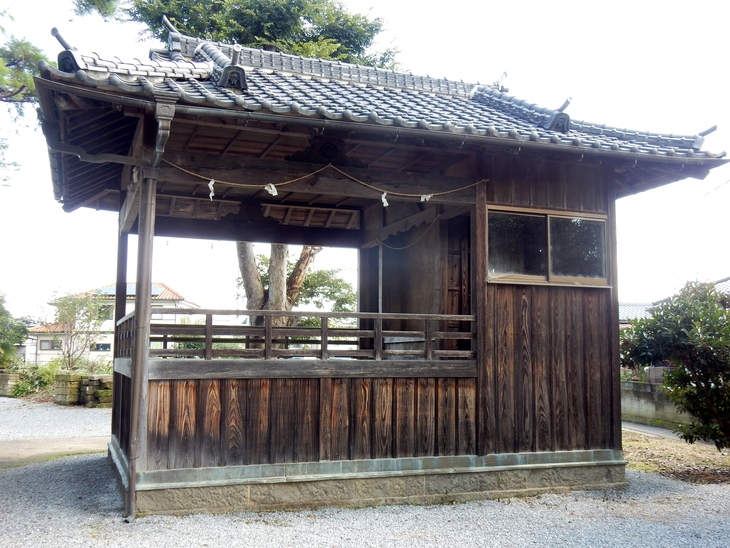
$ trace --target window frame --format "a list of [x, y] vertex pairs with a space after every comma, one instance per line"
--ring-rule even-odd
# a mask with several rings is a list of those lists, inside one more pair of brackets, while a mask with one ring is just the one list
[[164, 320], [164, 315], [160, 313], [157, 313], [153, 310], [158, 309], [165, 308], [165, 306], [161, 304], [154, 304], [152, 305], [151, 306], [150, 315], [150, 319], [151, 321], [160, 320]]
[[[112, 343], [92, 343], [89, 348], [89, 352], [111, 352], [112, 350], [111, 345], [112, 347]], [[107, 348], [100, 349], [99, 346], [109, 347]]]
[[[40, 339], [38, 342], [39, 349], [37, 350], [47, 352], [54, 351], [58, 351], [62, 350], [61, 343], [55, 339]], [[50, 348], [45, 348], [43, 347], [47, 342]]]
[[[570, 210], [555, 210], [497, 206], [487, 205], [487, 228], [486, 241], [487, 283], [501, 283], [539, 285], [576, 286], [586, 287], [609, 288], [610, 264], [610, 251], [608, 229], [608, 215], [594, 212], [582, 212]], [[546, 275], [536, 275], [513, 273], [490, 273], [489, 268], [489, 213], [524, 215], [543, 218], [545, 222], [547, 238], [546, 261]], [[574, 219], [603, 222], [604, 254], [604, 277], [563, 276], [553, 274], [553, 259], [551, 225], [551, 218]]]

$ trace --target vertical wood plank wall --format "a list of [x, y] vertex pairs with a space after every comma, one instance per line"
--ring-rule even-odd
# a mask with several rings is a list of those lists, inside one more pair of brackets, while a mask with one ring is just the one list
[[604, 289], [527, 286], [503, 284], [489, 284], [487, 288], [487, 317], [492, 319], [484, 332], [487, 352], [486, 363], [490, 371], [486, 392], [492, 396], [484, 399], [484, 416], [495, 416], [493, 431], [479, 439], [479, 454], [590, 449], [621, 447], [613, 435], [613, 409], [617, 402], [613, 401], [611, 371], [613, 356], [607, 325], [610, 319], [610, 292]]
[[[486, 353], [484, 383], [480, 388], [480, 433], [478, 444], [480, 454], [533, 451], [621, 448], [618, 403], [616, 396], [618, 359], [612, 330], [618, 329], [612, 304], [615, 287], [593, 288], [519, 285], [487, 283], [483, 306], [484, 340], [480, 347]], [[611, 184], [607, 168], [580, 161], [552, 162], [541, 155], [521, 152], [514, 157], [485, 155], [480, 165], [483, 176], [489, 179], [484, 197], [490, 207], [504, 206], [608, 214], [613, 211]], [[615, 261], [613, 223], [609, 222], [608, 263], [609, 285], [614, 286]], [[477, 272], [483, 281], [486, 273]]]
[[[620, 448], [620, 430], [617, 426], [616, 376], [612, 370], [617, 362], [611, 288], [540, 286], [487, 283], [485, 270], [475, 260], [474, 284], [481, 285], [470, 298], [481, 321], [480, 362], [479, 391], [476, 379], [430, 378], [359, 378], [156, 381], [150, 382], [148, 425], [148, 469], [401, 457]], [[541, 157], [523, 154], [510, 159], [485, 157], [482, 168], [490, 183], [481, 191], [479, 206], [500, 205], [607, 213], [611, 210], [605, 169], [580, 163], [550, 162]], [[377, 308], [377, 249], [362, 253], [364, 289], [360, 305], [369, 309]], [[399, 300], [399, 291], [384, 290], [384, 312], [415, 312]], [[416, 286], [425, 288], [433, 277], [433, 289], [454, 277], [435, 266]], [[434, 229], [428, 248], [436, 250], [445, 236]], [[436, 307], [449, 300], [447, 295], [432, 295]], [[385, 264], [385, 274], [410, 270]], [[476, 218], [486, 225], [486, 216], [477, 213]]]
[[476, 454], [476, 379], [388, 378], [329, 378], [325, 379], [266, 379], [242, 380], [152, 381], [149, 389], [150, 406], [148, 416], [148, 470], [196, 467], [418, 456]]

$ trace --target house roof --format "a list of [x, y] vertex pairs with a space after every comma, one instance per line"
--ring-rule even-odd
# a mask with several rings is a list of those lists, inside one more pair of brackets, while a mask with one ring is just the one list
[[[719, 159], [726, 154], [702, 151], [703, 134], [686, 136], [650, 133], [573, 120], [563, 111], [541, 107], [506, 94], [496, 87], [413, 75], [394, 71], [302, 57], [205, 41], [171, 32], [169, 49], [151, 51], [149, 60], [104, 59], [93, 53], [86, 54], [68, 48], [59, 55], [58, 69], [44, 63], [42, 70], [61, 80], [152, 98], [166, 96], [182, 103], [226, 109], [277, 114], [395, 128], [420, 129], [451, 135], [467, 135], [597, 153], [692, 159]], [[220, 78], [224, 70], [231, 67], [233, 56], [239, 57], [236, 66], [244, 68], [245, 88], [234, 88]]]
[[63, 324], [59, 323], [51, 323], [45, 324], [28, 328], [29, 333], [46, 334], [65, 333], [69, 332], [69, 327]]
[[[153, 301], [157, 300], [174, 301], [182, 301], [186, 299], [178, 293], [165, 284], [161, 283], [152, 283], [151, 297]], [[112, 284], [93, 290], [93, 294], [99, 298], [110, 299], [114, 299], [116, 292], [116, 284]], [[128, 299], [132, 299], [136, 298], [136, 283], [127, 283], [126, 295]]]
[[[151, 297], [153, 301], [185, 301], [184, 297], [163, 283], [152, 283], [152, 295]], [[58, 323], [49, 323], [29, 328], [30, 333], [44, 334], [67, 333], [69, 330], [68, 326]], [[96, 298], [114, 301], [116, 290], [116, 284], [111, 284], [90, 291], [84, 294], [90, 293]], [[136, 299], [136, 283], [128, 283], [126, 292], [127, 294], [127, 299]], [[192, 303], [186, 303], [193, 307], [198, 307]]]
[[[665, 298], [651, 303], [619, 303], [619, 322], [626, 322], [630, 320], [648, 318], [652, 316], [652, 309], [661, 303], [669, 299]], [[715, 288], [720, 292], [730, 293], [730, 276], [714, 282]]]
[[[190, 153], [288, 160], [311, 145], [311, 134], [347, 133], [351, 139], [345, 152], [346, 165], [391, 173], [442, 174], [443, 167], [469, 160], [468, 150], [538, 150], [582, 160], [615, 161], [614, 171], [621, 184], [617, 198], [688, 177], [704, 178], [711, 168], [724, 163], [724, 154], [702, 150], [704, 137], [710, 130], [691, 135], [658, 134], [572, 120], [564, 108], [545, 108], [506, 94], [498, 85], [483, 85], [284, 54], [206, 41], [182, 35], [170, 26], [168, 48], [151, 50], [149, 60], [109, 58], [76, 50], [53, 29], [64, 49], [58, 56], [58, 68], [41, 62], [41, 77], [37, 79], [44, 132], [48, 141], [55, 195], [68, 211], [85, 205], [110, 210], [118, 207], [118, 187], [125, 164], [135, 165], [151, 151], [131, 150], [138, 127], [134, 109], [149, 111], [164, 101], [175, 103], [174, 148]], [[230, 186], [230, 202], [205, 203], [205, 189], [189, 204], [180, 200], [157, 204], [175, 215], [215, 220], [235, 213], [247, 190]], [[339, 164], [326, 156], [309, 162]], [[196, 125], [204, 118], [216, 128]]]
[[729, 277], [721, 279], [715, 282], [715, 286], [717, 290], [726, 293], [730, 293], [730, 277]]
[[627, 322], [631, 320], [643, 319], [651, 317], [651, 310], [654, 305], [653, 303], [623, 303], [619, 302], [619, 322]]

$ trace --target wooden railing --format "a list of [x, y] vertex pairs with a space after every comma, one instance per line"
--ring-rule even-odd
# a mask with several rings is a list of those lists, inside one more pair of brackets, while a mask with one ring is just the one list
[[[473, 359], [473, 330], [474, 316], [410, 314], [256, 311], [231, 311], [188, 309], [155, 309], [155, 315], [183, 317], [187, 323], [163, 321], [154, 322], [151, 327], [150, 357], [180, 357], [210, 359], [231, 358], [274, 359], [278, 358], [361, 359]], [[278, 326], [290, 317], [303, 318], [316, 325]], [[405, 324], [418, 328], [387, 329], [388, 325]], [[248, 318], [256, 318], [261, 325], [249, 325]], [[458, 330], [447, 330], [447, 326], [458, 325]]]
[[[311, 377], [355, 376], [475, 377], [475, 316], [462, 315], [301, 312], [156, 308], [150, 329], [149, 379], [280, 377], [302, 376]], [[127, 357], [126, 341], [119, 338], [119, 330], [132, 325], [133, 313], [119, 322], [117, 341], [122, 344], [123, 355], [116, 353], [116, 357]], [[292, 316], [304, 320], [296, 326], [283, 325]]]
[[132, 312], [117, 322], [115, 334], [114, 355], [115, 358], [122, 358], [131, 359], [134, 351], [134, 335], [137, 324], [135, 312]]

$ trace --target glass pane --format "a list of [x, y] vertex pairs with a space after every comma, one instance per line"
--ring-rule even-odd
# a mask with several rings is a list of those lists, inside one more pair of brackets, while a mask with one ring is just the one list
[[551, 274], [557, 276], [600, 278], [606, 278], [605, 222], [582, 219], [551, 217], [550, 222], [551, 256]]
[[543, 276], [547, 275], [546, 259], [547, 241], [547, 226], [545, 217], [502, 213], [489, 213], [488, 222], [488, 250], [489, 270], [490, 274], [517, 274]]

